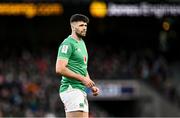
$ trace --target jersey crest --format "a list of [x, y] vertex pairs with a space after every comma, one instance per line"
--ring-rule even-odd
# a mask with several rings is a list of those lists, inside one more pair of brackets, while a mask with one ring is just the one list
[[84, 63], [86, 64], [87, 63], [87, 59], [85, 55], [84, 57]]

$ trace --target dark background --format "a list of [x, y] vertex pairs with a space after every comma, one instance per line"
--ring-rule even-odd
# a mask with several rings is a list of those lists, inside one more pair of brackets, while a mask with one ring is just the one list
[[[67, 3], [63, 0], [64, 10], [64, 14], [57, 16], [36, 16], [32, 18], [27, 18], [24, 16], [0, 16], [0, 54], [1, 64], [10, 65], [5, 67], [1, 66], [0, 74], [6, 78], [5, 81], [7, 81], [6, 75], [8, 75], [9, 69], [7, 68], [18, 68], [19, 58], [21, 60], [24, 50], [30, 52], [32, 56], [32, 60], [37, 57], [44, 58], [43, 53], [49, 60], [50, 66], [47, 67], [49, 71], [46, 76], [46, 72], [37, 79], [32, 81], [39, 85], [43, 86], [45, 80], [39, 81], [38, 79], [45, 78], [44, 76], [50, 77], [54, 83], [44, 88], [47, 95], [47, 101], [51, 98], [51, 91], [58, 93], [59, 81], [59, 77], [56, 76], [54, 68], [55, 68], [55, 64], [57, 51], [60, 44], [71, 32], [69, 21], [70, 16], [75, 13], [81, 13], [86, 15], [90, 18], [90, 22], [88, 25], [87, 37], [84, 39], [90, 54], [89, 55], [90, 64], [92, 64], [96, 57], [99, 58], [101, 53], [106, 55], [102, 59], [108, 60], [113, 54], [119, 55], [122, 51], [126, 51], [127, 55], [133, 53], [138, 52], [143, 53], [143, 51], [150, 50], [154, 54], [155, 58], [162, 54], [169, 64], [179, 62], [180, 56], [179, 57], [180, 43], [179, 37], [180, 31], [180, 20], [179, 16], [164, 16], [160, 18], [153, 16], [128, 16], [114, 17], [107, 16], [104, 18], [93, 18], [89, 12], [89, 3], [67, 1]], [[53, 111], [50, 106], [46, 101], [44, 106], [39, 102], [35, 105], [37, 109], [33, 111], [32, 105], [28, 106], [28, 102], [23, 103], [16, 107], [15, 103], [11, 101], [10, 97], [1, 97], [0, 105], [0, 109], [3, 115], [1, 116], [24, 116], [24, 111], [18, 114], [18, 111], [20, 111], [27, 108], [32, 109], [32, 114], [34, 113], [34, 116], [43, 116], [45, 113], [39, 114], [35, 113], [43, 109], [46, 113], [52, 112], [57, 114], [57, 116], [64, 116], [62, 103], [59, 101], [59, 97], [57, 94], [56, 99]], [[122, 116], [124, 117], [139, 116], [140, 112], [138, 106], [139, 99], [132, 99], [134, 100], [111, 101], [90, 101], [90, 109], [93, 109], [93, 104], [91, 107], [91, 103], [100, 106], [101, 109], [105, 109], [111, 116]], [[172, 31], [174, 34], [168, 38], [167, 42], [168, 51], [161, 51], [159, 44], [159, 35], [161, 31], [164, 31], [162, 24], [165, 20], [170, 20], [171, 27], [167, 34], [171, 35]], [[4, 87], [6, 91], [6, 84], [10, 85], [7, 89], [11, 94], [13, 89], [11, 84], [14, 82], [20, 74], [19, 69], [13, 78], [13, 82], [11, 83], [1, 83], [1, 93]], [[34, 71], [28, 71], [29, 66], [25, 67], [28, 62], [31, 66], [31, 61], [26, 60], [20, 67], [26, 70], [31, 81], [31, 77], [34, 73]], [[97, 69], [90, 65], [90, 72], [94, 78], [99, 78], [97, 77], [105, 78], [104, 75], [98, 74], [93, 74]], [[26, 97], [32, 99], [30, 98], [34, 95], [23, 93], [21, 89], [18, 89], [19, 93], [24, 101], [26, 101]], [[10, 106], [15, 104], [15, 108], [9, 111], [1, 105], [5, 100]], [[121, 78], [121, 75], [117, 74], [114, 78]], [[131, 1], [124, 1], [124, 3], [131, 3]], [[43, 99], [38, 97], [37, 97], [37, 101]], [[115, 110], [111, 107], [116, 107], [119, 108]], [[38, 76], [40, 71], [35, 72]], [[170, 1], [166, 1], [166, 3], [172, 3]], [[99, 64], [103, 66], [103, 62]], [[48, 104], [48, 108], [46, 108], [46, 104]], [[139, 4], [139, 1], [134, 2]], [[21, 84], [21, 81], [16, 82]], [[152, 59], [150, 58], [144, 56], [148, 59]], [[163, 3], [161, 0], [159, 3]], [[110, 76], [109, 79], [113, 79]], [[120, 2], [116, 0], [115, 2]], [[152, 3], [156, 3], [151, 1]]]

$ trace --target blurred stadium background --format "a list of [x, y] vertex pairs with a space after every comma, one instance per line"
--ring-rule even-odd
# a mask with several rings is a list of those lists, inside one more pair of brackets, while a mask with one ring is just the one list
[[85, 0], [0, 0], [0, 116], [9, 117], [64, 117], [64, 110], [58, 94], [59, 83], [60, 79], [55, 73], [55, 64], [57, 51], [60, 43], [70, 34], [69, 17], [75, 13], [82, 13], [88, 16], [90, 19], [87, 36], [85, 39], [89, 53], [89, 72], [91, 76], [97, 83], [101, 90], [101, 94], [94, 98], [89, 91], [88, 96], [90, 107], [90, 117], [165, 117], [180, 116], [180, 89], [179, 85], [180, 81], [180, 45], [180, 35], [180, 1], [178, 0]]

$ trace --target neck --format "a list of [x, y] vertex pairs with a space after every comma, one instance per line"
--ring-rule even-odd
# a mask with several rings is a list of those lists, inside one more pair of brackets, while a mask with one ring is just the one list
[[80, 41], [80, 38], [74, 33], [72, 33], [71, 36], [73, 39]]

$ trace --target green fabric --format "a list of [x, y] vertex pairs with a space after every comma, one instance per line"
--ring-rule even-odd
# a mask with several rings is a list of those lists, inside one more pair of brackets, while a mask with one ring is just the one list
[[[68, 64], [67, 67], [74, 72], [82, 75], [85, 76], [87, 75], [87, 67], [88, 55], [85, 43], [84, 42], [82, 39], [79, 41], [78, 41], [74, 39], [70, 37], [72, 36], [68, 36], [61, 44], [59, 47], [58, 54], [57, 58], [64, 59], [68, 60]], [[59, 92], [61, 92], [65, 91], [68, 87], [70, 84], [73, 88], [77, 88], [81, 90], [85, 91], [85, 87], [86, 88], [81, 82], [77, 80], [72, 78], [68, 78], [64, 76], [62, 76], [60, 90], [59, 88]]]

